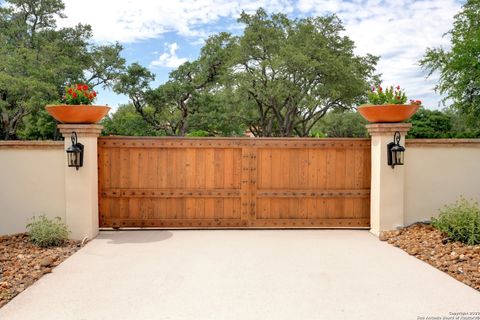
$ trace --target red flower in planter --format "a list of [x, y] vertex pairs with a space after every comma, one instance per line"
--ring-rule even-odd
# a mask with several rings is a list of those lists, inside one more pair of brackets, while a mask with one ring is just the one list
[[65, 87], [65, 93], [62, 98], [63, 102], [68, 105], [91, 105], [96, 97], [96, 92], [92, 90], [89, 90], [89, 86], [86, 84], [75, 84]]

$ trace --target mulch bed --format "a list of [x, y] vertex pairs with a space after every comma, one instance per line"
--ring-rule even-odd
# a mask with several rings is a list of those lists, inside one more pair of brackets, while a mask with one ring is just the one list
[[467, 245], [457, 241], [451, 241], [442, 233], [428, 224], [418, 223], [408, 227], [393, 231], [384, 232], [380, 235], [380, 239], [402, 249], [408, 253], [428, 263], [438, 269], [447, 273], [456, 279], [475, 289], [480, 291], [480, 245]]
[[52, 269], [58, 265], [80, 248], [80, 243], [75, 241], [71, 241], [61, 247], [42, 248], [32, 244], [26, 234], [16, 234], [18, 235], [0, 236], [0, 308], [33, 283], [45, 274], [52, 272]]

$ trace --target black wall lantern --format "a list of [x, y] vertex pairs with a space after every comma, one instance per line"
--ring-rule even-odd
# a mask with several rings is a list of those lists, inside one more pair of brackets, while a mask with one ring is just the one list
[[400, 145], [400, 142], [401, 136], [399, 131], [396, 131], [394, 135], [394, 141], [388, 144], [387, 147], [387, 153], [388, 165], [389, 165], [393, 168], [397, 165], [404, 165], [404, 155], [405, 149], [404, 147]]
[[83, 166], [83, 158], [84, 146], [80, 143], [78, 143], [77, 138], [77, 134], [73, 130], [71, 137], [72, 145], [66, 150], [67, 154], [68, 167], [75, 167], [77, 171], [79, 168]]

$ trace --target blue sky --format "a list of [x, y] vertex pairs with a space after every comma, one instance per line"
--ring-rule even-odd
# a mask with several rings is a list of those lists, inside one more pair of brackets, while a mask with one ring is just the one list
[[[253, 13], [260, 6], [271, 12], [282, 12], [293, 18], [337, 13], [346, 28], [345, 34], [355, 41], [358, 54], [370, 53], [382, 56], [377, 69], [383, 75], [384, 85], [400, 85], [406, 89], [409, 98], [423, 100], [426, 107], [436, 109], [441, 98], [433, 90], [439, 76], [435, 75], [427, 80], [417, 63], [427, 47], [448, 46], [448, 37], [441, 36], [452, 27], [454, 15], [460, 10], [462, 2], [455, 0], [398, 0], [394, 1], [374, 0], [301, 0], [297, 1], [283, 0], [241, 0], [233, 2], [228, 0], [164, 1], [138, 0], [65, 0], [67, 18], [57, 22], [61, 26], [71, 26], [80, 22], [90, 24], [93, 28], [94, 40], [99, 43], [111, 43], [118, 41], [125, 47], [123, 54], [128, 63], [137, 62], [150, 68], [157, 76], [155, 86], [167, 80], [169, 72], [184, 61], [196, 59], [204, 40], [208, 35], [221, 31], [240, 33], [243, 27], [235, 22], [242, 10]], [[97, 103], [108, 104], [115, 108], [120, 104], [128, 102], [127, 98], [107, 91], [100, 94]]]

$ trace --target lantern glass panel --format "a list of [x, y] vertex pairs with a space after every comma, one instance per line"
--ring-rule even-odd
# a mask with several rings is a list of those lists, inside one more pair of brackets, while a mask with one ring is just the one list
[[72, 154], [73, 160], [74, 161], [72, 161], [75, 166], [79, 166], [80, 164], [80, 155], [79, 157], [80, 152], [76, 152]]
[[403, 160], [404, 156], [404, 152], [402, 150], [399, 150], [395, 151], [395, 164], [398, 165], [403, 165], [404, 161]]
[[71, 150], [67, 151], [68, 161], [68, 166], [71, 167], [79, 167], [80, 165], [80, 156], [81, 150], [77, 148], [73, 149], [75, 150]]
[[73, 157], [74, 153], [72, 152], [67, 152], [68, 162], [68, 166], [71, 167], [75, 166], [74, 161], [74, 155]]

